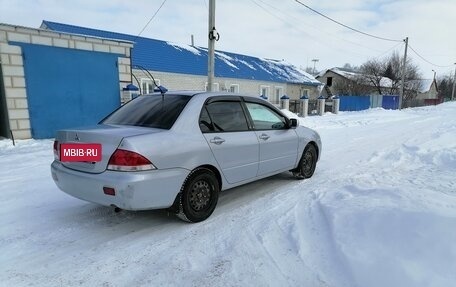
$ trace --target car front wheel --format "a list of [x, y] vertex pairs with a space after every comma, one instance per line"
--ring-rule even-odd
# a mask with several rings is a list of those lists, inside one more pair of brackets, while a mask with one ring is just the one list
[[293, 172], [293, 173], [297, 178], [301, 179], [310, 178], [314, 173], [316, 167], [317, 159], [317, 152], [315, 146], [312, 144], [308, 144], [305, 148], [302, 156], [298, 166]]
[[182, 187], [179, 197], [179, 208], [178, 217], [186, 221], [193, 222], [199, 222], [208, 218], [213, 212], [217, 204], [218, 196], [220, 190], [218, 181], [215, 175], [211, 170], [204, 168], [200, 168], [193, 171], [187, 178]]

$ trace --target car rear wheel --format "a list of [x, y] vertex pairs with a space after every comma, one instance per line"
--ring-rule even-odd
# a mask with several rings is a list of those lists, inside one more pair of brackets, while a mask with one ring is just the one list
[[213, 212], [217, 204], [218, 196], [220, 190], [218, 181], [215, 175], [211, 170], [204, 168], [198, 168], [191, 173], [187, 178], [182, 187], [180, 194], [178, 195], [179, 199], [179, 211], [177, 214], [179, 218], [189, 222], [199, 222], [208, 218]]
[[293, 173], [297, 178], [301, 179], [310, 178], [314, 173], [316, 167], [317, 159], [317, 152], [315, 146], [312, 144], [308, 144], [305, 148], [302, 156], [298, 166], [293, 172]]

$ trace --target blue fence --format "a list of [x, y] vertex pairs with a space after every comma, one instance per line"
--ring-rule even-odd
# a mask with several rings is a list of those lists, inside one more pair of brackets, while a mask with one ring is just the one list
[[394, 109], [392, 110], [398, 109], [399, 103], [399, 96], [391, 96], [387, 95], [389, 96], [383, 96], [382, 107], [385, 109]]
[[365, 110], [370, 108], [371, 101], [369, 96], [340, 96], [340, 105], [339, 110], [342, 111], [356, 111]]
[[383, 95], [385, 96], [377, 95], [370, 96], [340, 96], [340, 106], [339, 111], [356, 111], [365, 110], [370, 108], [374, 108], [381, 107], [385, 109], [398, 109], [399, 100], [399, 96]]

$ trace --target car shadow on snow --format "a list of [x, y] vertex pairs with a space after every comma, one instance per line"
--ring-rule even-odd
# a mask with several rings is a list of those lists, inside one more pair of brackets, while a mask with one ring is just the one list
[[[146, 229], [150, 231], [154, 229], [161, 230], [165, 227], [178, 227], [195, 226], [195, 224], [189, 224], [179, 219], [173, 214], [166, 210], [158, 210], [136, 211], [121, 210], [120, 212], [115, 212], [114, 208], [81, 201], [74, 207], [59, 210], [56, 224], [61, 224], [62, 228], [81, 228], [85, 229], [91, 233], [99, 233], [108, 230], [115, 231], [116, 235], [120, 236], [124, 234]], [[219, 198], [217, 206], [214, 212], [205, 222], [209, 224], [212, 222], [219, 222], [219, 218], [224, 218], [227, 212], [234, 211], [240, 206], [247, 206], [259, 198], [272, 194], [286, 191], [287, 186], [292, 187], [298, 182], [290, 173], [285, 172], [280, 174], [227, 190], [221, 192]]]

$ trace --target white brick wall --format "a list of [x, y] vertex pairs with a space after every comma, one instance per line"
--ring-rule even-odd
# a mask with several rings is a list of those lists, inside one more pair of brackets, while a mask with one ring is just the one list
[[13, 130], [18, 130], [18, 121], [16, 120], [10, 120], [9, 123], [10, 129]]
[[6, 42], [7, 40], [7, 35], [6, 31], [0, 31], [0, 42]]
[[7, 76], [4, 76], [3, 78], [4, 82], [4, 86], [7, 88], [8, 87], [12, 87], [12, 78]]
[[[98, 38], [80, 36], [32, 28], [20, 27], [4, 24], [0, 24], [0, 63], [2, 67], [9, 121], [10, 128], [13, 132], [14, 137], [18, 139], [31, 138], [30, 122], [27, 97], [27, 90], [24, 72], [24, 65], [20, 46], [9, 45], [10, 41], [66, 48], [121, 54], [125, 55], [125, 57], [119, 57], [119, 87], [121, 88], [131, 82], [130, 67], [130, 50], [133, 46], [133, 43], [111, 41]], [[119, 98], [121, 91], [119, 88]]]
[[8, 42], [1, 42], [0, 45], [0, 53], [5, 54], [21, 54], [21, 48], [17, 46], [12, 46], [8, 44], [6, 43]]
[[28, 107], [28, 103], [26, 99], [15, 99], [14, 102], [15, 108], [20, 109], [27, 109]]
[[125, 47], [117, 46], [110, 46], [110, 50], [112, 53], [123, 54], [123, 56], [126, 52], [126, 51]]
[[76, 49], [86, 50], [93, 51], [93, 47], [92, 43], [85, 42], [81, 41], [75, 41], [75, 45]]
[[28, 120], [18, 120], [18, 128], [24, 130], [30, 129], [30, 121]]
[[9, 117], [11, 120], [18, 119], [29, 119], [29, 114], [27, 109], [14, 109], [9, 111]]
[[94, 51], [104, 52], [108, 52], [110, 51], [109, 46], [110, 45], [98, 44], [94, 44], [93, 47], [94, 47]]
[[12, 80], [12, 86], [16, 88], [25, 88], [25, 78], [23, 77], [13, 77]]
[[0, 54], [0, 60], [2, 64], [10, 64], [9, 55], [7, 54]]
[[130, 58], [119, 58], [119, 64], [128, 65], [130, 65], [131, 61], [130, 62]]
[[15, 33], [11, 32], [6, 35], [8, 35], [7, 37], [8, 41], [14, 41], [19, 42], [30, 43], [31, 39], [29, 34]]
[[[301, 89], [309, 89], [309, 97], [316, 98], [318, 97], [318, 90], [316, 87], [297, 84], [292, 84], [242, 79], [224, 78], [220, 78], [216, 77], [214, 82], [219, 84], [219, 89], [220, 91], [224, 90], [229, 91], [231, 84], [239, 85], [239, 91], [240, 93], [252, 96], [260, 96], [261, 90], [261, 86], [269, 86], [269, 97], [272, 101], [275, 87], [282, 87], [283, 94], [288, 95], [292, 99], [299, 99], [300, 95]], [[167, 88], [169, 90], [204, 90], [207, 82], [207, 76], [199, 76], [184, 74], [166, 73], [162, 72], [150, 71], [154, 78], [160, 79], [160, 84]], [[142, 70], [133, 69], [133, 73], [139, 81], [143, 78], [149, 78]], [[134, 84], [138, 86], [141, 84], [135, 82]]]
[[21, 55], [11, 55], [9, 56], [10, 62], [10, 64], [13, 65], [18, 66], [22, 66], [23, 64], [23, 60]]
[[32, 43], [35, 44], [45, 45], [52, 46], [52, 38], [48, 37], [45, 37], [32, 35]]
[[8, 108], [13, 109], [15, 108], [15, 100], [13, 99], [6, 99], [6, 103]]
[[69, 43], [67, 39], [53, 38], [53, 46], [65, 48], [68, 48], [69, 47]]
[[6, 99], [7, 98], [26, 98], [26, 89], [24, 88], [5, 88]]
[[24, 70], [23, 66], [22, 66], [3, 65], [2, 64], [3, 70], [3, 74], [5, 77], [8, 76], [24, 76]]

